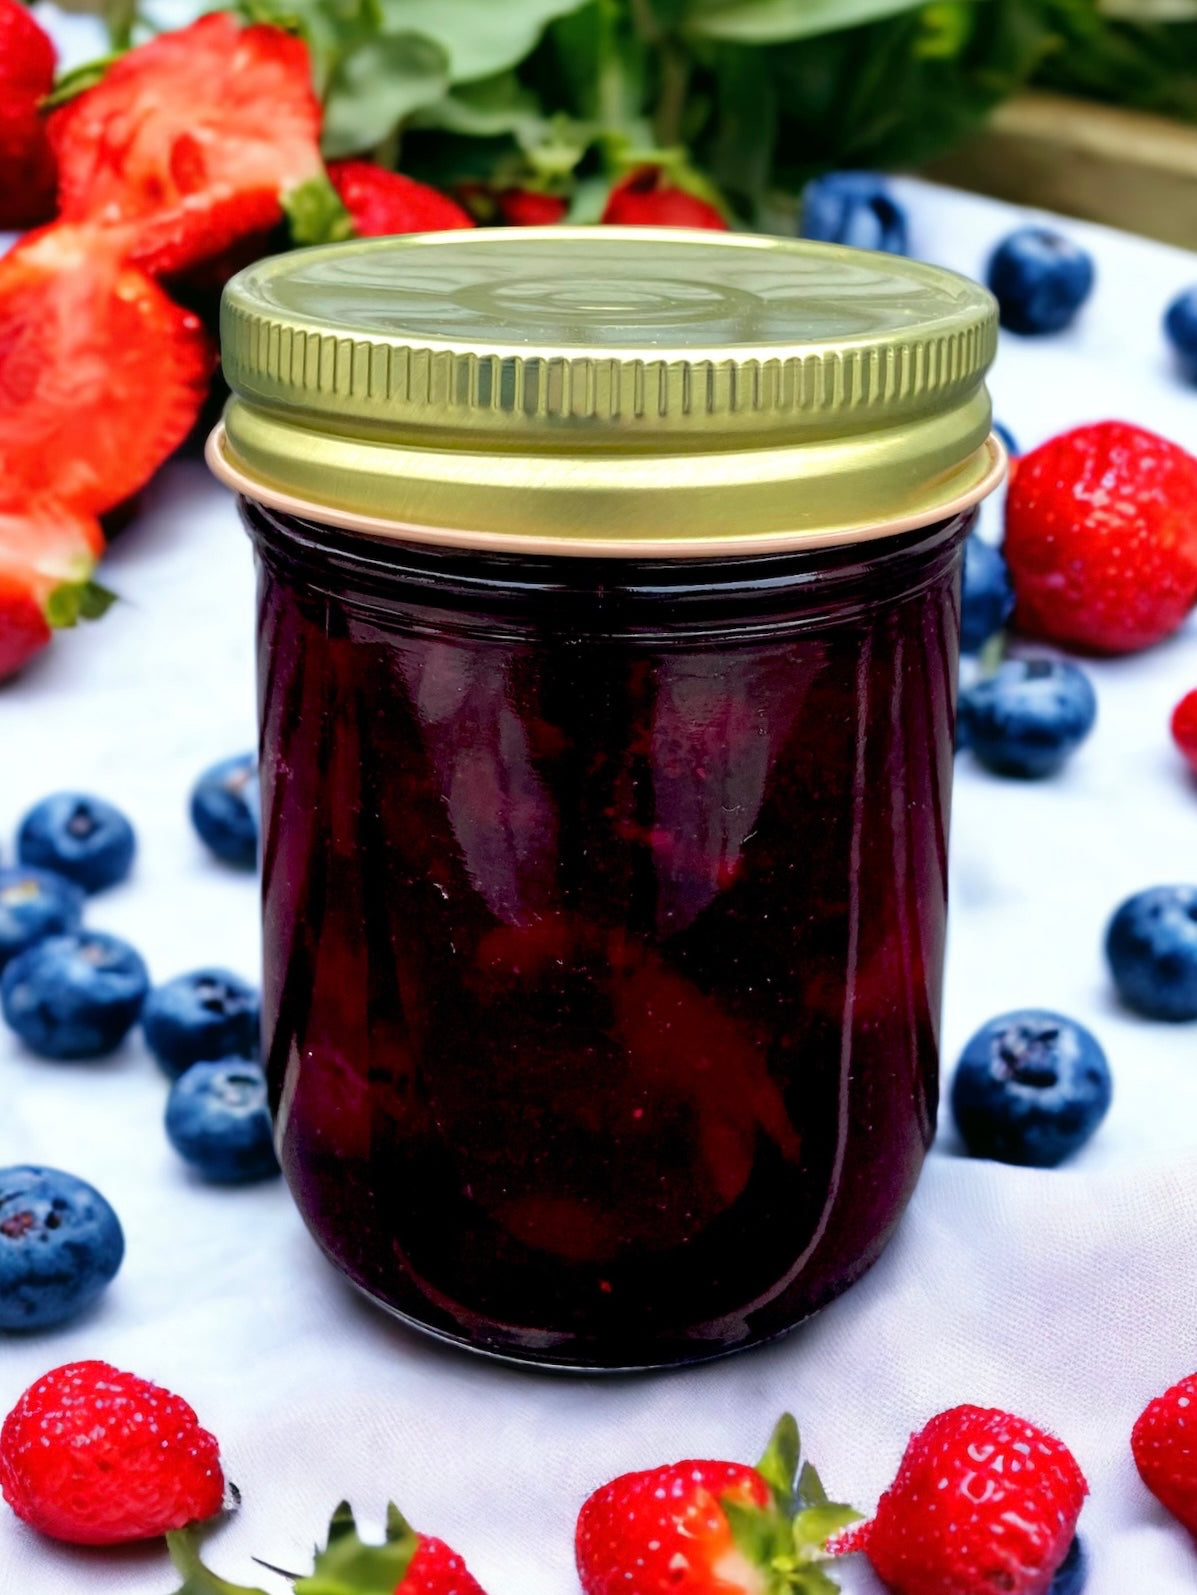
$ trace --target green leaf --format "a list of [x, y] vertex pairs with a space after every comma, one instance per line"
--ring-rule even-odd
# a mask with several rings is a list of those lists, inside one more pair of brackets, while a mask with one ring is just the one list
[[795, 1494], [798, 1505], [804, 1507], [827, 1505], [828, 1498], [820, 1477], [812, 1463], [804, 1462], [800, 1471]]
[[755, 1568], [767, 1568], [779, 1558], [785, 1557], [789, 1551], [788, 1523], [784, 1517], [774, 1511], [759, 1508], [724, 1496], [720, 1503], [729, 1524], [733, 1540], [737, 1548]]
[[1192, 21], [1197, 18], [1197, 0], [1098, 0], [1098, 10], [1106, 16], [1136, 23], [1148, 23]]
[[922, 0], [706, 0], [686, 18], [685, 31], [696, 36], [758, 44], [776, 43], [845, 29], [917, 7]]
[[197, 1527], [176, 1531], [169, 1531], [166, 1536], [169, 1551], [177, 1569], [182, 1576], [183, 1583], [172, 1595], [265, 1595], [260, 1589], [233, 1584], [219, 1577], [204, 1566], [199, 1553]]
[[795, 1491], [795, 1477], [798, 1469], [801, 1447], [798, 1426], [793, 1416], [787, 1412], [780, 1417], [771, 1435], [765, 1451], [755, 1469], [770, 1486], [778, 1506], [788, 1514], [792, 1509]]
[[368, 39], [343, 56], [330, 81], [326, 97], [322, 149], [331, 158], [355, 154], [381, 144], [414, 111], [441, 99], [449, 84], [447, 56], [439, 44], [417, 32], [390, 33]]
[[354, 237], [353, 223], [326, 174], [298, 186], [282, 197], [282, 202], [293, 244], [303, 246], [342, 241]]
[[510, 134], [521, 140], [535, 141], [551, 126], [550, 120], [542, 114], [536, 95], [524, 86], [513, 72], [503, 72], [493, 77], [455, 87], [439, 100], [414, 113], [409, 124], [414, 128], [439, 130], [477, 138], [491, 138]]
[[328, 1542], [324, 1551], [317, 1553], [313, 1573], [296, 1581], [293, 1595], [392, 1595], [402, 1582], [418, 1546], [418, 1538], [393, 1504], [388, 1505], [386, 1539], [384, 1545], [368, 1545], [361, 1541], [349, 1503], [340, 1503], [330, 1523]]
[[124, 51], [116, 51], [79, 66], [61, 75], [57, 80], [53, 89], [39, 102], [39, 109], [46, 112], [67, 103], [101, 82], [109, 67], [123, 55]]
[[789, 1575], [786, 1589], [794, 1595], [839, 1595], [840, 1585], [822, 1568], [817, 1566], [802, 1569]]
[[861, 1520], [863, 1515], [850, 1506], [842, 1503], [828, 1503], [823, 1505], [807, 1507], [795, 1516], [792, 1526], [793, 1547], [796, 1554], [802, 1561], [819, 1559], [825, 1555], [827, 1539], [837, 1531]]
[[119, 600], [118, 595], [97, 582], [89, 581], [80, 584], [79, 605], [79, 618], [90, 621], [100, 619]]
[[450, 82], [457, 83], [488, 77], [518, 64], [534, 48], [546, 26], [555, 19], [580, 8], [586, 0], [382, 0], [385, 18], [384, 31], [389, 33], [401, 30], [420, 33], [440, 44], [448, 59]]
[[84, 580], [73, 582], [63, 582], [53, 589], [45, 602], [45, 616], [48, 624], [55, 629], [72, 629], [80, 619], [89, 620], [99, 619], [117, 600], [116, 595], [97, 583]]

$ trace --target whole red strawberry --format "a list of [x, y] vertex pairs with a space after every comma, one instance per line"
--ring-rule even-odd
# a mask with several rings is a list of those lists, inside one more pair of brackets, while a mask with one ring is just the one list
[[1197, 775], [1197, 688], [1183, 697], [1177, 705], [1171, 718], [1171, 730], [1174, 741]]
[[1004, 550], [1016, 593], [1015, 626], [1028, 634], [1102, 653], [1125, 653], [1149, 646], [1176, 630], [1197, 600], [1197, 458], [1162, 437], [1126, 422], [1110, 421], [1080, 427], [1052, 439], [1020, 460], [1008, 491]]
[[1191, 1533], [1197, 1534], [1197, 1373], [1181, 1380], [1149, 1403], [1134, 1425], [1131, 1438], [1131, 1449], [1138, 1472], [1149, 1490]]
[[602, 223], [613, 225], [701, 228], [727, 231], [728, 224], [718, 210], [708, 202], [669, 182], [662, 168], [655, 166], [646, 166], [636, 169], [612, 188], [601, 218]]
[[592, 1494], [579, 1512], [575, 1544], [577, 1567], [584, 1595], [771, 1595], [785, 1591], [813, 1595], [838, 1588], [826, 1575], [825, 1536], [858, 1517], [851, 1508], [828, 1503], [815, 1471], [807, 1464], [798, 1474], [799, 1442], [794, 1420], [786, 1414], [779, 1423], [759, 1467], [720, 1461], [690, 1460], [620, 1476]]
[[1088, 1484], [1064, 1444], [1029, 1422], [997, 1410], [965, 1405], [942, 1412], [911, 1438], [894, 1482], [882, 1497], [873, 1519], [834, 1537], [829, 1547], [836, 1555], [862, 1550], [883, 1582], [897, 1595], [1044, 1595], [1068, 1553]]
[[215, 1438], [201, 1427], [193, 1410], [184, 1400], [144, 1379], [99, 1361], [84, 1361], [51, 1370], [26, 1391], [0, 1428], [0, 1492], [19, 1517], [49, 1537], [77, 1544], [104, 1545], [150, 1538], [213, 1515], [221, 1509], [225, 1487]]
[[434, 188], [366, 161], [345, 160], [332, 162], [327, 173], [350, 217], [357, 237], [368, 237], [472, 227], [474, 223], [465, 210]]
[[500, 190], [495, 196], [495, 202], [500, 219], [507, 226], [541, 226], [554, 225], [562, 222], [569, 208], [567, 200], [561, 197], [531, 190], [516, 188]]
[[39, 104], [53, 85], [56, 58], [53, 44], [21, 0], [0, 0], [0, 228], [15, 229], [34, 225], [48, 218], [54, 211], [56, 167]]

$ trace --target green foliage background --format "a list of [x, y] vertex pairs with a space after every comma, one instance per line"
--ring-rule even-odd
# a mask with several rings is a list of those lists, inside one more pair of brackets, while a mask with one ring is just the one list
[[[998, 102], [1029, 82], [1197, 120], [1197, 0], [224, 0], [250, 19], [275, 21], [302, 33], [311, 44], [317, 87], [324, 100], [326, 155], [367, 154], [439, 185], [528, 186], [567, 197], [574, 221], [597, 217], [612, 180], [645, 160], [661, 163], [677, 182], [713, 199], [744, 224], [785, 226], [806, 180], [823, 169], [848, 166], [889, 168], [916, 165], [964, 138]], [[130, 0], [66, 0], [82, 8], [105, 7], [121, 35], [130, 34]]]

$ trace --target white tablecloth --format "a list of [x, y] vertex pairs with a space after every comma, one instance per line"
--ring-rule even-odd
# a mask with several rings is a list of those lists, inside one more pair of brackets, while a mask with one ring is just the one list
[[[52, 1333], [0, 1341], [0, 1411], [49, 1366], [99, 1356], [177, 1388], [217, 1434], [245, 1506], [211, 1541], [211, 1559], [226, 1576], [283, 1591], [249, 1556], [302, 1569], [334, 1503], [347, 1494], [373, 1527], [391, 1495], [417, 1524], [458, 1546], [490, 1595], [575, 1595], [571, 1527], [583, 1496], [614, 1473], [692, 1454], [754, 1459], [778, 1411], [791, 1407], [831, 1489], [869, 1508], [891, 1476], [910, 1429], [958, 1401], [1000, 1405], [1050, 1426], [1071, 1444], [1093, 1487], [1081, 1523], [1093, 1557], [1090, 1595], [1181, 1595], [1197, 1586], [1197, 1551], [1137, 1482], [1127, 1445], [1131, 1424], [1148, 1397], [1197, 1366], [1197, 1028], [1138, 1021], [1115, 1006], [1100, 953], [1110, 910], [1136, 888], [1197, 877], [1197, 790], [1166, 736], [1171, 705], [1197, 681], [1197, 625], [1140, 658], [1089, 666], [1101, 701], [1097, 731], [1060, 779], [1030, 786], [994, 779], [961, 758], [953, 823], [945, 1069], [976, 1025], [1006, 1008], [1044, 1004], [1077, 1016], [1101, 1036], [1116, 1074], [1115, 1104], [1099, 1135], [1070, 1168], [1040, 1173], [962, 1159], [946, 1125], [898, 1237], [869, 1276], [819, 1317], [774, 1346], [686, 1372], [602, 1379], [536, 1375], [455, 1353], [406, 1331], [353, 1295], [316, 1252], [280, 1183], [222, 1192], [190, 1179], [160, 1129], [166, 1085], [136, 1036], [106, 1063], [58, 1065], [34, 1059], [0, 1033], [0, 1164], [44, 1160], [94, 1181], [117, 1207], [129, 1248], [120, 1277], [87, 1317]], [[209, 861], [189, 828], [185, 796], [198, 769], [253, 742], [251, 559], [228, 497], [192, 462], [163, 471], [103, 569], [124, 600], [102, 624], [65, 635], [19, 682], [0, 690], [0, 830], [7, 859], [17, 818], [36, 797], [64, 786], [92, 790], [121, 804], [138, 826], [141, 847], [131, 881], [92, 903], [90, 922], [132, 939], [158, 980], [209, 961], [256, 973], [255, 885]], [[1097, 292], [1075, 331], [1044, 341], [1005, 340], [993, 382], [998, 414], [1026, 446], [1081, 420], [1124, 416], [1197, 446], [1197, 394], [1172, 376], [1158, 326], [1162, 305], [1197, 274], [1197, 256], [1069, 222], [1098, 258]], [[7, 1595], [163, 1595], [172, 1585], [161, 1547], [82, 1553], [42, 1541], [0, 1510], [0, 1589]], [[1021, 219], [1011, 207], [904, 182], [920, 254], [976, 274], [992, 241]], [[847, 1591], [877, 1591], [864, 1565], [844, 1570]]]

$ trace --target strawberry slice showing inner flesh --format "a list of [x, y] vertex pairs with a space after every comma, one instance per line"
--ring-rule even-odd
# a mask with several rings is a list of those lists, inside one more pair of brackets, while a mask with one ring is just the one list
[[0, 262], [0, 477], [8, 502], [22, 489], [29, 495], [51, 487], [55, 498], [82, 512], [98, 514], [120, 503], [141, 487], [190, 430], [201, 408], [216, 359], [199, 319], [173, 303], [144, 273], [121, 262], [115, 240], [103, 229], [56, 224], [28, 236]]
[[49, 133], [58, 159], [60, 215], [66, 221], [93, 221], [124, 233], [126, 258], [153, 275], [172, 274], [220, 254], [243, 235], [268, 230], [281, 219], [280, 196], [323, 172], [318, 146], [321, 112], [312, 87], [307, 45], [276, 27], [264, 24], [242, 27], [227, 13], [214, 13], [129, 52], [109, 68], [101, 82], [53, 115]]

